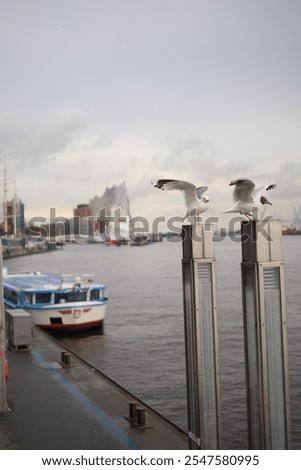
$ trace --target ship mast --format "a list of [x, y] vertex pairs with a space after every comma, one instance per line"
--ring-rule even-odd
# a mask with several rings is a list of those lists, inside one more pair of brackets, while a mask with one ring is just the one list
[[17, 199], [16, 186], [15, 181], [13, 181], [14, 189], [13, 206], [13, 220], [14, 234], [14, 238], [18, 237], [17, 236], [17, 212], [18, 208], [17, 203]]
[[[3, 184], [3, 219], [4, 235], [8, 235], [9, 226], [8, 222], [8, 218], [12, 219], [13, 227], [13, 233], [15, 238], [17, 234], [17, 198], [15, 182], [12, 178], [7, 179], [7, 163], [6, 154], [3, 157], [3, 181], [0, 182]], [[8, 184], [13, 182], [14, 188], [14, 193], [10, 211], [8, 211]]]
[[3, 206], [4, 224], [4, 234], [6, 235], [8, 230], [7, 215], [7, 170], [6, 155], [4, 155], [4, 179], [3, 183], [4, 193]]

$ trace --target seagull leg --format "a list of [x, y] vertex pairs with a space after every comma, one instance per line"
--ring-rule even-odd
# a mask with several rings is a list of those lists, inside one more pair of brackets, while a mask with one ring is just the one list
[[245, 215], [248, 219], [250, 222], [252, 219], [252, 214], [248, 213], [245, 213]]

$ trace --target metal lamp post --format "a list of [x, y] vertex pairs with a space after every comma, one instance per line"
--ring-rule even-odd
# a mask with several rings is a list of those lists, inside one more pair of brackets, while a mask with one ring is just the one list
[[283, 255], [282, 250], [282, 224], [278, 219], [267, 221], [256, 221], [242, 222], [242, 286], [246, 368], [249, 444], [250, 449], [290, 449], [290, 408], [288, 374], [287, 332]]
[[187, 385], [188, 409], [188, 418], [190, 449], [222, 449], [221, 408], [219, 351], [216, 282], [216, 264], [214, 256], [212, 225], [195, 224], [182, 226], [183, 242], [183, 258], [182, 262], [185, 334]]

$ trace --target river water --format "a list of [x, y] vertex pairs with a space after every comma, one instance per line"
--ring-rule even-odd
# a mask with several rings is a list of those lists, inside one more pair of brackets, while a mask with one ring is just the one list
[[[182, 248], [180, 242], [164, 242], [141, 247], [129, 246], [114, 247], [101, 244], [66, 244], [63, 249], [52, 252], [5, 260], [4, 265], [11, 271], [37, 270], [57, 274], [70, 273], [76, 275], [84, 273], [94, 273], [95, 281], [107, 284], [109, 300], [103, 335], [85, 334], [61, 338], [65, 344], [111, 378], [183, 429], [187, 430], [186, 411], [186, 389], [183, 310], [181, 271]], [[218, 274], [218, 297], [224, 442], [225, 449], [247, 449], [243, 331], [240, 282], [241, 244], [227, 239], [215, 244]], [[301, 279], [300, 258], [301, 236], [288, 236], [283, 239], [286, 279], [292, 431], [293, 448], [301, 450]]]

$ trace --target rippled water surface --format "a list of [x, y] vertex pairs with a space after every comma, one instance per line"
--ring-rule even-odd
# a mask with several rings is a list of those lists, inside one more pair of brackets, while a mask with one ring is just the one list
[[[6, 260], [5, 265], [10, 271], [29, 270], [39, 270], [57, 274], [70, 273], [79, 275], [83, 273], [94, 273], [96, 280], [108, 284], [109, 302], [103, 335], [90, 334], [63, 338], [64, 343], [99, 369], [182, 428], [186, 429], [186, 390], [183, 311], [181, 271], [182, 248], [179, 242], [164, 242], [143, 247], [110, 247], [99, 244], [90, 245], [78, 244], [66, 245], [62, 251]], [[227, 240], [215, 244], [218, 273], [218, 294], [222, 392], [223, 422], [225, 448], [236, 449], [247, 449], [243, 331], [240, 284], [240, 263], [241, 259], [240, 244]], [[301, 448], [301, 396], [299, 391], [301, 383], [301, 279], [300, 258], [301, 236], [286, 236], [284, 244], [287, 296], [292, 432], [294, 448]]]

